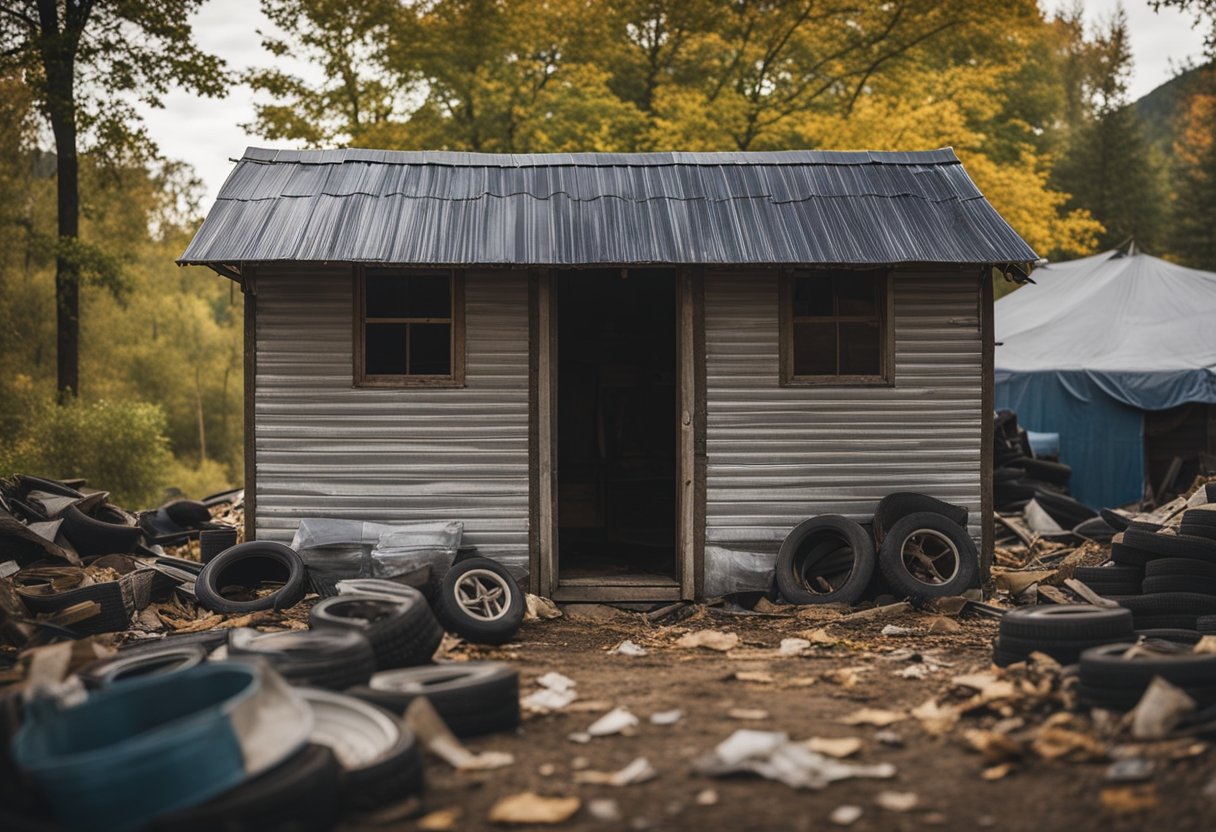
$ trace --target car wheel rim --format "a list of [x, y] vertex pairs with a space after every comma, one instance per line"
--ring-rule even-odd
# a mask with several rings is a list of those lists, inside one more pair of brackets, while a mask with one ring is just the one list
[[469, 616], [477, 620], [486, 622], [498, 620], [505, 616], [513, 600], [512, 589], [503, 577], [489, 570], [483, 569], [472, 569], [460, 576], [454, 587], [456, 601]]
[[933, 585], [946, 584], [958, 574], [961, 566], [961, 556], [957, 547], [946, 535], [931, 529], [917, 529], [905, 538], [901, 547], [901, 557], [905, 570], [918, 582]]

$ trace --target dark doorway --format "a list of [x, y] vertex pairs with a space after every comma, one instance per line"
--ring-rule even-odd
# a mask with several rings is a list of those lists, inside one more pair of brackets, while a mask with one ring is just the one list
[[677, 573], [676, 281], [674, 269], [601, 269], [564, 271], [558, 274], [557, 311], [558, 580], [560, 584], [597, 583], [675, 584]]

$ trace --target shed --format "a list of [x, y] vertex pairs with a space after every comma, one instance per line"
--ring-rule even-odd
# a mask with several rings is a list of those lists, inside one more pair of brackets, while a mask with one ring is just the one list
[[1073, 467], [1071, 491], [1079, 499], [1098, 509], [1140, 500], [1146, 489], [1163, 492], [1187, 487], [1216, 448], [1216, 274], [1188, 268], [1145, 254], [1132, 245], [1077, 260], [1049, 264], [1034, 271], [1036, 284], [1023, 287], [996, 302], [996, 398], [998, 406], [1015, 409], [1022, 424], [1034, 430], [1060, 433], [1060, 458]]
[[563, 600], [672, 600], [769, 587], [776, 550], [791, 527], [810, 516], [835, 512], [866, 522], [885, 493], [911, 489], [968, 506], [984, 558], [990, 557], [991, 384], [993, 268], [1025, 267], [1037, 257], [980, 194], [951, 149], [922, 152], [786, 152], [508, 155], [360, 150], [282, 151], [250, 148], [236, 166], [179, 263], [206, 265], [240, 283], [246, 307], [246, 501], [251, 530], [257, 537], [289, 541], [301, 517], [326, 516], [391, 522], [430, 519], [463, 520], [467, 542], [529, 576], [530, 589]]

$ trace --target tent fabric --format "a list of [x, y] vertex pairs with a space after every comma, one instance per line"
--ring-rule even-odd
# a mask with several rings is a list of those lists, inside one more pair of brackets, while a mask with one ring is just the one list
[[1060, 433], [1061, 459], [1073, 467], [1072, 491], [1079, 500], [1096, 507], [1117, 505], [1141, 498], [1144, 477], [1143, 410], [1165, 410], [1190, 402], [1216, 403], [1216, 274], [1179, 266], [1142, 253], [1125, 254], [1111, 251], [1074, 261], [1048, 265], [1033, 272], [1035, 282], [999, 300], [995, 306], [995, 371], [997, 407], [1017, 410], [1020, 423], [1028, 429]]

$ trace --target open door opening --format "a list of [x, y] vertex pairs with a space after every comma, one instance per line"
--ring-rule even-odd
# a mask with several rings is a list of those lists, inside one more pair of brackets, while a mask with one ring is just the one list
[[558, 583], [562, 586], [676, 586], [678, 582], [677, 545], [677, 369], [676, 272], [672, 269], [565, 270], [557, 275], [557, 443]]

